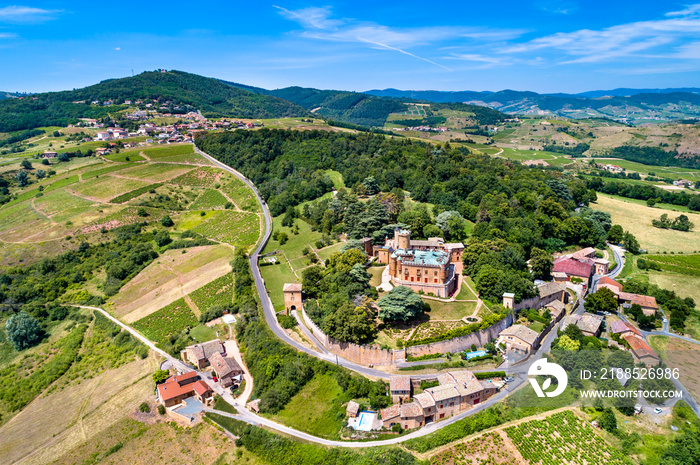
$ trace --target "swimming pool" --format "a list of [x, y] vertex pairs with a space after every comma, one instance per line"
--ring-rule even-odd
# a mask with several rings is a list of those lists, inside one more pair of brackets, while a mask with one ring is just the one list
[[349, 426], [358, 431], [371, 431], [375, 422], [377, 417], [376, 413], [370, 412], [361, 412], [357, 418], [353, 418], [349, 420], [348, 425]]

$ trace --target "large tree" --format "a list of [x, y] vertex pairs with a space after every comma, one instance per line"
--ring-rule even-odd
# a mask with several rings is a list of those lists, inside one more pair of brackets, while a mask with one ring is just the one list
[[604, 312], [612, 312], [616, 311], [618, 304], [617, 296], [608, 288], [600, 288], [594, 293], [589, 295], [584, 302], [584, 307], [586, 311], [591, 313]]
[[324, 318], [322, 326], [325, 333], [332, 338], [342, 342], [349, 342], [360, 344], [372, 339], [376, 334], [376, 328], [373, 313], [369, 305], [363, 305], [356, 307], [348, 301], [335, 311]]
[[425, 307], [424, 303], [418, 294], [408, 287], [402, 286], [397, 286], [376, 302], [380, 309], [378, 315], [381, 320], [385, 321], [407, 321], [415, 318], [423, 312]]
[[34, 346], [42, 339], [44, 333], [37, 320], [26, 312], [23, 311], [10, 317], [7, 321], [5, 330], [8, 338], [18, 352], [19, 351]]
[[553, 267], [553, 259], [551, 254], [534, 246], [531, 252], [530, 265], [533, 276], [538, 279], [548, 280], [551, 276], [551, 272]]

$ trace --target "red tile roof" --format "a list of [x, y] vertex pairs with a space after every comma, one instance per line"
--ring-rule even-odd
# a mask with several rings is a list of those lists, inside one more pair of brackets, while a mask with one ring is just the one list
[[638, 304], [642, 307], [651, 308], [657, 309], [657, 305], [656, 301], [654, 297], [623, 292], [621, 292], [619, 296], [621, 300], [629, 302], [632, 304]]
[[206, 394], [208, 392], [213, 392], [213, 390], [202, 380], [198, 380], [197, 382], [193, 383], [194, 390], [198, 395], [202, 396]]
[[624, 336], [625, 342], [626, 340], [635, 354], [639, 359], [643, 356], [651, 356], [657, 359], [660, 359], [657, 355], [645, 341], [640, 337], [629, 334]]
[[411, 391], [411, 383], [410, 376], [390, 376], [390, 392], [401, 391]]
[[192, 392], [196, 383], [191, 382], [192, 379], [198, 377], [197, 372], [193, 371], [179, 376], [174, 376], [169, 378], [162, 384], [158, 385], [159, 396], [163, 402], [167, 401]]
[[598, 282], [598, 286], [607, 285], [612, 286], [618, 289], [618, 292], [621, 292], [623, 287], [621, 284], [611, 278], [607, 276], [603, 276]]
[[571, 275], [579, 277], [589, 278], [592, 274], [592, 270], [593, 266], [590, 264], [571, 259], [564, 259], [554, 263], [553, 270], [555, 272], [562, 272]]
[[630, 331], [636, 335], [641, 336], [640, 331], [632, 325], [627, 322], [620, 320], [612, 322], [610, 326], [611, 333], [618, 334]]

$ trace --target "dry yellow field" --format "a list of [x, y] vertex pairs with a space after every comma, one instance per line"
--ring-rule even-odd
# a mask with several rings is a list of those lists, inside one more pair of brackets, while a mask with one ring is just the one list
[[680, 214], [616, 199], [605, 196], [599, 194], [597, 203], [591, 205], [592, 208], [602, 210], [610, 213], [614, 224], [621, 224], [625, 230], [629, 230], [638, 240], [642, 248], [650, 253], [677, 252], [689, 253], [700, 250], [700, 215], [695, 213], [685, 213], [696, 226], [694, 230], [687, 232], [656, 228], [651, 225], [652, 219], [657, 219], [664, 213], [669, 213], [669, 217], [674, 218]]
[[153, 395], [151, 375], [158, 365], [155, 355], [151, 356], [145, 360], [138, 360], [113, 370], [109, 370], [91, 379], [76, 383], [37, 398], [21, 412], [0, 428], [0, 464], [41, 464], [48, 463], [105, 430], [137, 408], [140, 403]]
[[230, 262], [234, 256], [233, 249], [223, 245], [192, 247], [185, 253], [181, 250], [169, 250], [164, 253], [127, 284], [109, 302], [115, 315], [121, 318], [129, 324], [143, 318], [231, 271]]

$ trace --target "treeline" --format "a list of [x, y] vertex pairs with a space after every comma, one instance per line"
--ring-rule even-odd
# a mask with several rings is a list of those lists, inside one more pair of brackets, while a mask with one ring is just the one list
[[700, 168], [700, 157], [679, 157], [677, 150], [667, 151], [660, 147], [641, 147], [624, 145], [612, 149], [608, 155], [616, 158], [620, 158], [648, 165], [674, 166], [697, 169]]
[[64, 127], [70, 124], [75, 124], [79, 122], [79, 118], [99, 119], [107, 115], [110, 111], [115, 112], [126, 108], [117, 106], [105, 107], [86, 104], [78, 104], [62, 100], [51, 94], [39, 94], [36, 100], [28, 98], [22, 99], [8, 99], [0, 101], [0, 132], [10, 132], [48, 126], [57, 126]]
[[654, 186], [624, 183], [620, 182], [605, 182], [599, 177], [586, 180], [586, 186], [598, 192], [635, 199], [645, 200], [656, 199], [657, 204], [659, 202], [688, 207], [691, 211], [700, 211], [700, 196], [683, 192], [676, 192], [658, 188]]
[[566, 154], [575, 157], [582, 157], [584, 152], [590, 149], [590, 144], [584, 143], [580, 143], [575, 145], [551, 144], [545, 145], [543, 148], [544, 151]]
[[11, 145], [37, 136], [45, 133], [45, 131], [41, 129], [35, 129], [31, 130], [26, 130], [18, 134], [8, 137], [4, 139], [0, 140], [0, 147]]

